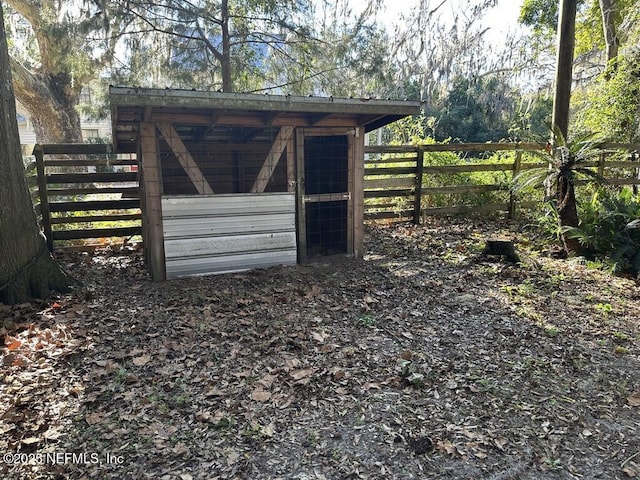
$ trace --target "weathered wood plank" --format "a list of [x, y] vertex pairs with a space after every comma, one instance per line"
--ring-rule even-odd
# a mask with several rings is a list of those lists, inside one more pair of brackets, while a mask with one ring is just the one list
[[155, 124], [144, 122], [140, 124], [141, 156], [142, 170], [144, 182], [143, 193], [143, 236], [145, 247], [145, 254], [153, 281], [161, 281], [166, 279], [164, 243], [162, 224], [162, 207], [161, 203], [162, 183], [162, 177], [160, 169], [159, 150]]
[[369, 159], [365, 161], [365, 167], [370, 168], [377, 166], [375, 165], [398, 164], [404, 164], [406, 163], [415, 164], [418, 157], [414, 156], [404, 156], [402, 157], [395, 157], [380, 159]]
[[62, 217], [51, 217], [51, 224], [68, 224], [70, 225], [80, 223], [103, 222], [135, 221], [138, 221], [142, 219], [142, 213], [137, 213], [135, 214], [122, 214], [106, 215], [84, 216]]
[[100, 187], [70, 188], [49, 188], [48, 191], [50, 197], [59, 196], [66, 196], [85, 195], [96, 194], [100, 195], [105, 194], [121, 194], [126, 198], [138, 198], [140, 189], [137, 187]]
[[416, 174], [416, 166], [412, 167], [402, 167], [380, 168], [364, 168], [364, 175], [368, 177], [370, 176], [385, 175], [389, 175]]
[[85, 143], [81, 143], [77, 144], [42, 144], [40, 145], [45, 155], [60, 154], [77, 154], [81, 155], [96, 154], [114, 154], [113, 147], [111, 144]]
[[400, 188], [413, 188], [416, 183], [416, 176], [406, 176], [408, 177], [394, 178], [370, 179], [366, 179], [364, 182], [364, 189], [367, 190], [377, 189]]
[[48, 185], [57, 184], [64, 184], [73, 183], [86, 184], [99, 182], [104, 183], [137, 182], [138, 174], [135, 172], [115, 172], [113, 173], [73, 173], [49, 174], [45, 176]]
[[306, 207], [303, 199], [305, 195], [305, 176], [304, 133], [304, 129], [296, 129], [296, 163], [297, 187], [296, 196], [297, 218], [297, 234], [298, 260], [300, 264], [305, 264], [308, 258], [307, 251], [306, 216]]
[[123, 200], [94, 200], [88, 201], [54, 202], [49, 202], [49, 211], [58, 213], [63, 212], [94, 211], [101, 210], [119, 210], [140, 208], [140, 199], [131, 199]]
[[365, 129], [360, 127], [358, 134], [354, 137], [353, 160], [353, 174], [350, 187], [352, 194], [353, 216], [352, 228], [353, 232], [353, 253], [356, 258], [361, 258], [364, 253], [364, 228], [363, 226], [364, 220], [364, 145]]
[[195, 161], [184, 144], [171, 123], [167, 122], [159, 122], [157, 125], [158, 129], [178, 160], [196, 189], [201, 194], [213, 194], [214, 192]]
[[251, 189], [251, 193], [262, 193], [266, 188], [277, 166], [282, 155], [289, 144], [293, 134], [294, 128], [289, 126], [287, 127], [282, 127], [278, 133], [265, 160]]
[[55, 159], [45, 158], [45, 167], [63, 167], [86, 166], [131, 166], [138, 165], [138, 161], [135, 159], [109, 159], [105, 158], [95, 159], [77, 158], [79, 159]]
[[36, 160], [37, 178], [40, 206], [40, 213], [42, 217], [42, 225], [44, 234], [46, 238], [47, 246], [50, 252], [53, 253], [53, 241], [52, 228], [50, 220], [51, 214], [49, 207], [47, 187], [48, 189], [47, 182], [45, 175], [44, 156], [44, 152], [41, 145], [36, 145], [33, 151]]
[[403, 219], [408, 221], [413, 218], [413, 210], [402, 210], [398, 211], [391, 211], [369, 212], [365, 213], [364, 219], [366, 220], [395, 219]]
[[399, 197], [413, 197], [414, 193], [413, 189], [407, 190], [387, 190], [365, 191], [364, 196], [365, 199], [376, 198]]
[[626, 185], [640, 185], [640, 179], [638, 178], [609, 178], [608, 180], [607, 178], [607, 183], [611, 185], [621, 186]]
[[[430, 152], [476, 152], [499, 151], [510, 151], [519, 150], [532, 151], [543, 150], [546, 145], [539, 143], [465, 143], [463, 144], [427, 144], [421, 145], [427, 153]], [[365, 147], [365, 153], [404, 153], [417, 151], [417, 145], [403, 145], [401, 146], [369, 146]]]
[[477, 193], [485, 193], [497, 191], [507, 191], [509, 186], [503, 185], [479, 185], [471, 184], [469, 185], [451, 185], [435, 187], [422, 187], [422, 195], [454, 194]]
[[493, 163], [473, 164], [450, 165], [436, 166], [426, 165], [424, 168], [424, 174], [448, 174], [461, 173], [484, 172], [507, 171], [511, 171], [513, 167], [513, 163], [512, 163], [491, 164]]
[[53, 231], [53, 240], [67, 240], [91, 238], [125, 237], [128, 237], [142, 234], [142, 227], [138, 226], [133, 227], [123, 227], [103, 229], [89, 229], [65, 230]]
[[424, 162], [424, 148], [419, 145], [417, 153], [417, 167], [415, 181], [414, 215], [413, 220], [414, 224], [419, 225], [421, 217], [421, 210], [423, 186]]

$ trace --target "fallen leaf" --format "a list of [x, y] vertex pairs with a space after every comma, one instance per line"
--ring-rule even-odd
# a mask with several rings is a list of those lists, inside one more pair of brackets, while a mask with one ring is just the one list
[[196, 412], [194, 416], [198, 421], [205, 422], [209, 421], [211, 418], [211, 413], [207, 411], [198, 411], [200, 412]]
[[7, 349], [11, 351], [16, 350], [20, 348], [22, 344], [22, 342], [14, 337], [9, 337], [8, 335], [5, 339], [5, 344], [7, 347]]
[[231, 451], [228, 455], [226, 461], [227, 459], [227, 464], [230, 466], [236, 463], [238, 460], [240, 456], [240, 454], [235, 451]]
[[443, 453], [450, 454], [448, 455], [453, 455], [458, 452], [455, 446], [452, 442], [448, 440], [443, 440], [445, 441], [438, 441], [436, 445], [437, 450]]
[[312, 332], [312, 338], [319, 343], [324, 343], [325, 341], [330, 335], [323, 331], [319, 332]]
[[21, 442], [26, 445], [30, 445], [38, 443], [42, 440], [41, 439], [40, 437], [27, 437], [29, 438], [22, 439]]
[[639, 407], [640, 405], [640, 391], [638, 391], [628, 397], [628, 404], [633, 407]]
[[291, 377], [295, 380], [298, 381], [302, 379], [311, 376], [315, 370], [311, 367], [309, 368], [296, 370], [290, 373]]
[[183, 456], [188, 455], [189, 451], [188, 447], [184, 445], [185, 444], [178, 442], [172, 450], [174, 454]]
[[275, 429], [273, 425], [274, 424], [270, 424], [266, 426], [262, 426], [260, 430], [261, 434], [267, 437], [272, 438], [275, 433]]
[[134, 365], [138, 366], [142, 366], [146, 365], [150, 360], [151, 362], [151, 356], [147, 354], [141, 355], [143, 356], [133, 358], [133, 361]]
[[104, 415], [103, 414], [98, 412], [93, 412], [95, 413], [89, 413], [85, 415], [85, 420], [87, 424], [92, 425], [99, 423], [102, 421]]
[[276, 375], [267, 374], [257, 381], [257, 384], [261, 386], [265, 389], [270, 389], [272, 386], [277, 377]]
[[495, 445], [499, 450], [504, 452], [504, 448], [508, 441], [506, 438], [498, 438], [493, 440]]
[[256, 401], [260, 402], [264, 402], [268, 401], [271, 397], [271, 393], [262, 389], [261, 387], [257, 387], [251, 394], [251, 398]]

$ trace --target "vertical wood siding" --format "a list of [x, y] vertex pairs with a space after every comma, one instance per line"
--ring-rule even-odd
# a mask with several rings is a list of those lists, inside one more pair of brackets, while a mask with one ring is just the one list
[[291, 193], [200, 195], [162, 198], [163, 227], [167, 278], [204, 274], [223, 273], [277, 265], [292, 265], [296, 263], [295, 196]]

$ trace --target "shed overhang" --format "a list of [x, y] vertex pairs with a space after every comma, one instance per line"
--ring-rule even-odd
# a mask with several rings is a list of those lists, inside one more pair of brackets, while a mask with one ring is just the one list
[[302, 97], [296, 96], [244, 94], [186, 90], [133, 88], [127, 87], [110, 87], [110, 93], [114, 148], [119, 152], [136, 152], [139, 139], [140, 124], [146, 122], [169, 122], [186, 137], [196, 141], [245, 141], [250, 137], [255, 138], [263, 134], [268, 137], [273, 130], [284, 126], [303, 127], [332, 127], [363, 128], [368, 132], [410, 115], [419, 114], [421, 104], [416, 101], [404, 101], [323, 97]]

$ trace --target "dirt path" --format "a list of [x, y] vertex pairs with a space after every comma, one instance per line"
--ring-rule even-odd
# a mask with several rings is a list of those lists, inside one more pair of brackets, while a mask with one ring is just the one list
[[640, 478], [640, 288], [636, 282], [612, 276], [582, 260], [556, 260], [535, 251], [524, 233], [518, 233], [522, 265], [478, 258], [486, 236], [512, 233], [513, 226], [437, 221], [422, 227], [399, 226], [368, 229], [366, 259], [155, 283], [148, 280], [137, 253], [81, 257], [63, 260], [84, 286], [73, 295], [45, 303], [0, 308], [4, 323], [5, 344], [0, 392], [0, 451], [9, 454], [0, 465], [2, 479], [102, 478], [207, 479], [222, 478], [273, 479], [380, 479], [439, 478], [462, 479], [553, 479]]

